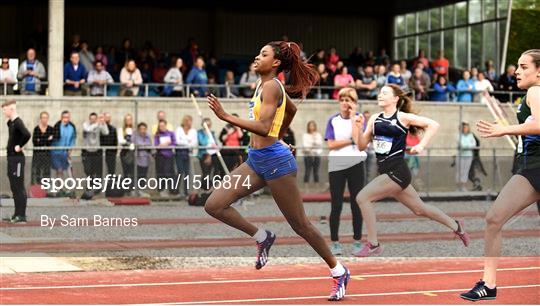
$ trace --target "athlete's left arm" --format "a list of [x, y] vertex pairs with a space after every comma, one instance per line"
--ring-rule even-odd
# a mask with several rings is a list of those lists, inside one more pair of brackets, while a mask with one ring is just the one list
[[420, 154], [429, 143], [440, 127], [439, 123], [429, 118], [424, 117], [409, 113], [400, 113], [400, 121], [409, 126], [413, 126], [418, 127], [424, 129], [424, 134], [420, 143], [415, 146], [410, 150], [411, 154]]
[[279, 132], [279, 139], [282, 139], [291, 123], [297, 111], [297, 107], [293, 101], [292, 101], [288, 95], [287, 94], [286, 101], [285, 112], [283, 122]]
[[506, 135], [540, 135], [540, 86], [534, 86], [529, 89], [527, 93], [527, 101], [531, 110], [531, 114], [534, 119], [526, 121], [522, 124], [517, 125], [501, 126], [500, 124], [488, 122], [482, 120], [477, 123], [477, 128], [483, 137], [498, 137]]

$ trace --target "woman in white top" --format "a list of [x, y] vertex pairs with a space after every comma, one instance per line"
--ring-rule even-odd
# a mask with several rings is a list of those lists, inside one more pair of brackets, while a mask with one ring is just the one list
[[190, 156], [194, 148], [198, 146], [197, 130], [192, 127], [193, 118], [189, 115], [185, 115], [182, 120], [181, 125], [177, 128], [175, 132], [176, 142], [177, 147], [175, 156], [177, 171], [180, 176], [183, 183], [183, 196], [188, 196], [188, 187], [184, 179], [187, 176], [191, 175], [190, 168]]
[[121, 87], [120, 92], [120, 96], [137, 96], [139, 92], [139, 87], [143, 82], [142, 76], [140, 70], [136, 66], [135, 61], [131, 59], [127, 61], [125, 67], [121, 69], [120, 76]]
[[343, 205], [345, 184], [347, 184], [349, 189], [351, 210], [353, 217], [353, 230], [354, 234], [353, 253], [360, 251], [362, 247], [361, 240], [362, 223], [363, 221], [360, 209], [355, 199], [357, 194], [364, 186], [364, 177], [365, 168], [363, 163], [368, 156], [365, 152], [359, 150], [354, 140], [357, 139], [358, 131], [357, 125], [353, 123], [354, 119], [357, 114], [357, 94], [355, 89], [351, 88], [343, 88], [338, 93], [340, 112], [332, 116], [328, 121], [325, 135], [325, 139], [328, 143], [329, 152], [328, 157], [329, 182], [330, 186], [331, 198], [330, 230], [332, 243], [331, 250], [335, 255], [340, 255], [342, 251], [338, 233], [339, 229], [340, 217]]
[[304, 185], [309, 187], [309, 178], [313, 172], [313, 180], [315, 184], [319, 187], [319, 172], [322, 150], [322, 136], [317, 130], [317, 126], [314, 120], [307, 122], [307, 132], [303, 134], [303, 148], [305, 169], [304, 180]]
[[166, 94], [170, 96], [182, 96], [183, 90], [183, 76], [181, 71], [182, 65], [183, 67], [183, 62], [182, 58], [177, 58], [174, 67], [170, 68], [164, 78], [164, 82], [172, 86], [172, 90], [167, 90]]
[[475, 82], [475, 89], [477, 92], [475, 99], [475, 100], [479, 102], [482, 96], [486, 91], [490, 93], [494, 91], [494, 89], [490, 81], [489, 80], [485, 78], [485, 76], [484, 72], [479, 71], [477, 76], [477, 80]]

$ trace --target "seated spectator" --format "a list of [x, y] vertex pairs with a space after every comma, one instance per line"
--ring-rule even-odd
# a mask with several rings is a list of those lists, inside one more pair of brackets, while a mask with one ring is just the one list
[[414, 70], [414, 74], [409, 80], [409, 86], [414, 92], [416, 100], [428, 100], [428, 90], [431, 85], [431, 81], [429, 77], [419, 66]]
[[434, 101], [443, 102], [450, 101], [450, 95], [456, 90], [454, 86], [451, 84], [447, 84], [446, 76], [442, 75], [438, 75], [437, 80], [434, 84], [433, 89], [434, 89], [431, 93], [431, 100]]
[[444, 56], [444, 50], [439, 50], [437, 54], [438, 54], [437, 59], [436, 59], [432, 62], [432, 66], [434, 73], [435, 71], [436, 76], [441, 75], [446, 77], [448, 73], [449, 61]]
[[164, 91], [164, 95], [169, 96], [174, 96], [178, 97], [183, 95], [183, 76], [181, 70], [183, 65], [183, 61], [181, 58], [177, 58], [174, 66], [170, 68], [164, 78], [164, 82], [170, 85], [165, 87]]
[[403, 60], [401, 60], [400, 63], [400, 73], [403, 79], [404, 83], [405, 84], [409, 84], [409, 80], [412, 76], [412, 72], [411, 71], [407, 69], [407, 61]]
[[93, 68], [93, 64], [95, 61], [95, 57], [92, 51], [89, 50], [88, 42], [84, 41], [82, 42], [81, 43], [81, 49], [79, 52], [80, 59], [80, 63], [84, 66], [86, 71], [91, 71]]
[[348, 73], [348, 68], [345, 66], [343, 66], [334, 77], [334, 86], [338, 88], [334, 88], [333, 97], [335, 99], [337, 99], [338, 95], [340, 89], [346, 87], [354, 87], [355, 83], [354, 84], [354, 79], [351, 74]]
[[13, 87], [16, 82], [16, 78], [14, 74], [9, 68], [9, 59], [7, 58], [2, 58], [2, 61], [0, 69], [0, 87], [0, 93], [3, 94], [12, 95], [13, 93]]
[[129, 60], [121, 71], [120, 76], [121, 88], [119, 94], [121, 96], [137, 96], [139, 92], [139, 85], [141, 85], [143, 81], [140, 71], [136, 66], [135, 60]]
[[104, 65], [99, 59], [95, 63], [95, 67], [88, 75], [88, 83], [90, 87], [90, 96], [105, 96], [105, 84], [112, 84], [113, 82], [112, 76], [104, 69]]
[[340, 60], [340, 58], [335, 47], [330, 47], [328, 55], [326, 56], [325, 63], [327, 69], [333, 73], [335, 73], [337, 70], [337, 64]]
[[[200, 55], [195, 61], [194, 65], [187, 77], [186, 82], [187, 84], [198, 85], [208, 85], [208, 77], [204, 68], [205, 63], [203, 58]], [[206, 96], [208, 93], [208, 86], [194, 86], [190, 88], [190, 92], [197, 96]]]
[[254, 63], [251, 63], [248, 71], [243, 73], [240, 79], [240, 80], [239, 84], [245, 87], [241, 88], [241, 93], [243, 97], [246, 97], [251, 98], [253, 95], [256, 88], [256, 84], [258, 79], [259, 79], [259, 75], [255, 72]]
[[[317, 86], [328, 87], [329, 87], [333, 86], [333, 82], [328, 71], [327, 71], [326, 67], [324, 63], [320, 63], [315, 67], [317, 67], [317, 71], [319, 74], [319, 80]], [[322, 89], [318, 89], [315, 93], [315, 98], [318, 99], [329, 99], [332, 92], [332, 90], [328, 88], [324, 88]]]
[[423, 63], [425, 67], [429, 67], [429, 61], [427, 57], [425, 55], [425, 51], [422, 49], [420, 49], [418, 55], [413, 61], [413, 67], [416, 67], [417, 63], [421, 62], [422, 63]]
[[[505, 73], [500, 76], [498, 81], [497, 88], [500, 91], [516, 91], [520, 89], [517, 86], [517, 82], [515, 74], [516, 68], [514, 65], [508, 65], [508, 66]], [[502, 102], [506, 102], [510, 101], [510, 96], [506, 94], [500, 94], [499, 96], [498, 94], [498, 99]]]
[[392, 70], [388, 73], [387, 78], [387, 84], [395, 84], [399, 86], [403, 89], [404, 88], [406, 88], [406, 83], [405, 85], [404, 80], [400, 72], [400, 64], [395, 62], [392, 66]]
[[478, 77], [478, 75], [479, 71], [477, 67], [472, 67], [470, 70], [470, 77], [473, 81], [477, 81]]
[[[365, 65], [373, 66], [376, 65], [376, 62], [375, 58], [374, 53], [371, 49], [370, 51], [368, 51], [366, 58]], [[377, 65], [381, 65], [379, 64], [377, 64]]]
[[350, 55], [348, 60], [350, 65], [352, 65], [356, 67], [359, 67], [363, 65], [365, 60], [362, 48], [357, 46]]
[[494, 87], [498, 80], [498, 77], [493, 60], [487, 60], [485, 63], [485, 68], [486, 68], [485, 72], [485, 76], [490, 82]]
[[235, 98], [239, 96], [239, 89], [236, 85], [235, 83], [235, 79], [233, 71], [229, 70], [227, 71], [226, 72], [225, 77], [224, 84], [228, 86], [228, 91], [227, 93], [227, 88], [222, 88], [222, 92], [221, 96], [227, 98]]
[[379, 92], [381, 88], [385, 85], [387, 81], [386, 72], [386, 67], [383, 65], [377, 65], [376, 67], [375, 65], [374, 71], [376, 75], [376, 77], [377, 89], [376, 87], [377, 92]]
[[152, 83], [152, 79], [153, 71], [152, 67], [149, 62], [143, 62], [142, 67], [140, 70], [143, 83]]
[[21, 94], [26, 95], [32, 95], [39, 94], [41, 90], [40, 82], [46, 79], [46, 71], [44, 65], [40, 61], [36, 59], [36, 53], [33, 48], [29, 48], [26, 54], [26, 60], [21, 63], [19, 67], [17, 75], [17, 79], [22, 82], [20, 89]]
[[205, 70], [207, 74], [207, 75], [211, 75], [218, 76], [219, 74], [219, 68], [218, 61], [216, 57], [212, 56], [209, 60], [207, 65], [205, 65]]
[[70, 62], [66, 63], [64, 67], [64, 83], [65, 81], [64, 90], [64, 95], [71, 96], [82, 96], [82, 85], [86, 83], [87, 72], [84, 66], [80, 62], [79, 53], [73, 52], [70, 57]]
[[376, 77], [373, 71], [373, 66], [365, 66], [358, 80], [356, 80], [356, 87], [359, 93], [359, 97], [362, 99], [376, 99], [378, 93], [377, 88], [377, 84]]
[[[386, 49], [382, 48], [380, 51], [379, 55], [375, 58], [375, 63], [370, 65], [382, 65], [387, 66], [390, 61], [390, 58], [386, 52]], [[369, 54], [368, 57], [369, 59]], [[372, 57], [372, 54], [371, 55]]]
[[164, 78], [168, 71], [168, 69], [165, 63], [165, 61], [160, 55], [160, 58], [158, 59], [156, 67], [153, 69], [152, 74], [152, 82], [155, 83], [163, 83]]
[[479, 71], [478, 75], [478, 79], [475, 83], [475, 91], [476, 89], [477, 93], [475, 96], [475, 101], [481, 102], [480, 101], [481, 97], [486, 90], [487, 92], [491, 93], [495, 90], [489, 80], [486, 79], [485, 76], [484, 72]]
[[220, 84], [218, 84], [215, 76], [211, 74], [209, 75], [208, 76], [208, 80], [207, 95], [212, 94], [217, 97], [224, 97], [225, 93], [217, 86]]
[[106, 69], [109, 65], [109, 63], [108, 58], [106, 54], [104, 54], [104, 50], [102, 46], [97, 46], [99, 47], [96, 47], [94, 55], [95, 59], [95, 61], [101, 61]]
[[468, 103], [472, 102], [473, 94], [475, 90], [475, 81], [471, 79], [471, 75], [469, 71], [465, 70], [463, 73], [463, 77], [462, 79], [458, 81], [457, 85], [458, 97], [458, 102], [468, 102]]

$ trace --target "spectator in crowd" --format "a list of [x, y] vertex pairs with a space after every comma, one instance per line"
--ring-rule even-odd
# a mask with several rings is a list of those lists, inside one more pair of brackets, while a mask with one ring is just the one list
[[406, 140], [406, 149], [404, 157], [408, 167], [410, 170], [415, 183], [415, 188], [419, 188], [421, 186], [418, 186], [421, 181], [418, 177], [420, 164], [420, 159], [418, 154], [411, 154], [410, 149], [419, 144], [421, 140], [418, 133], [407, 133]]
[[152, 74], [152, 82], [155, 83], [163, 83], [165, 75], [167, 74], [168, 70], [164, 60], [161, 55], [159, 59], [158, 59], [156, 67], [153, 69]]
[[251, 98], [253, 95], [255, 91], [258, 79], [259, 79], [259, 75], [255, 72], [254, 63], [251, 63], [248, 71], [243, 73], [240, 79], [240, 80], [239, 84], [244, 87], [241, 90], [241, 92], [243, 97]]
[[[427, 57], [425, 55], [425, 51], [422, 49], [420, 49], [418, 53], [418, 55], [413, 61], [413, 67], [416, 67], [417, 63], [421, 63], [425, 66], [423, 67], [429, 67], [429, 61]], [[402, 72], [403, 74], [403, 71]]]
[[168, 96], [172, 96], [179, 97], [183, 95], [183, 75], [181, 70], [183, 65], [183, 60], [180, 58], [176, 58], [174, 66], [170, 68], [164, 78], [164, 82], [170, 85], [165, 87], [164, 95]]
[[365, 59], [362, 48], [357, 46], [357, 48], [356, 46], [351, 54], [350, 53], [349, 60], [349, 64], [354, 66], [355, 67], [359, 67], [363, 65], [365, 60]]
[[[315, 187], [315, 191], [320, 191], [319, 180], [319, 172], [321, 161], [321, 156], [323, 149], [322, 136], [317, 130], [317, 126], [315, 121], [312, 120], [307, 123], [307, 131], [303, 135], [303, 151], [305, 168], [304, 181], [304, 186], [308, 192], [312, 191], [313, 187]], [[310, 176], [313, 175], [313, 180], [314, 184], [310, 184]]]
[[95, 61], [101, 61], [105, 68], [108, 69], [109, 64], [108, 57], [104, 52], [104, 50], [102, 46], [97, 46], [94, 53]]
[[184, 115], [180, 126], [176, 130], [175, 136], [176, 138], [176, 145], [182, 147], [176, 149], [176, 163], [178, 175], [181, 177], [183, 184], [182, 188], [183, 192], [182, 196], [188, 196], [188, 191], [189, 185], [185, 182], [184, 178], [191, 175], [190, 158], [192, 152], [198, 145], [197, 133], [196, 129], [192, 128], [193, 118], [189, 115]]
[[[287, 144], [293, 147], [293, 149], [296, 144], [295, 136], [293, 130], [289, 127], [283, 136], [282, 140]], [[296, 157], [296, 150], [293, 150], [293, 156]]]
[[107, 71], [112, 74], [114, 79], [114, 74], [113, 72], [115, 67], [119, 67], [117, 59], [117, 55], [118, 55], [116, 51], [116, 47], [112, 46], [110, 46], [108, 50], [108, 52], [106, 56], [107, 58], [108, 63], [107, 64]]
[[[173, 131], [172, 131], [167, 128], [168, 125], [166, 120], [160, 120], [158, 124], [158, 130], [154, 137], [154, 146], [161, 147], [157, 149], [156, 158], [156, 171], [157, 177], [162, 178], [173, 178], [175, 174], [174, 171], [174, 154], [172, 149], [168, 148], [161, 148], [162, 147], [172, 147], [176, 146], [176, 138]], [[164, 189], [165, 186], [161, 186], [160, 196], [165, 197], [170, 196], [170, 190]], [[171, 188], [174, 186], [167, 186]]]
[[[52, 144], [52, 147], [65, 147], [63, 148], [51, 151], [51, 165], [53, 170], [55, 171], [56, 177], [61, 178], [72, 177], [71, 166], [71, 149], [66, 149], [74, 146], [76, 142], [76, 127], [71, 121], [71, 115], [69, 111], [66, 110], [61, 113], [61, 119], [54, 125], [53, 130], [54, 135]], [[58, 196], [64, 195], [65, 191], [59, 191]]]
[[46, 71], [44, 65], [40, 61], [36, 59], [36, 51], [32, 48], [28, 48], [26, 55], [26, 60], [21, 63], [19, 67], [17, 75], [17, 79], [22, 82], [20, 89], [21, 94], [26, 95], [30, 95], [39, 94], [41, 90], [40, 82], [46, 79]]
[[[118, 146], [118, 136], [116, 127], [112, 125], [112, 115], [108, 112], [104, 112], [103, 115], [105, 123], [110, 134], [100, 136], [100, 142], [101, 146], [105, 146], [114, 147]], [[105, 149], [105, 161], [107, 169], [107, 174], [116, 174], [116, 161], [117, 149]]]
[[337, 64], [340, 60], [340, 58], [335, 47], [330, 47], [328, 54], [326, 57], [325, 62], [327, 69], [333, 73], [335, 73], [337, 69]]
[[[204, 118], [202, 124], [206, 123], [212, 135], [212, 139], [208, 136], [204, 128], [199, 129], [197, 133], [199, 150], [198, 151], [198, 156], [202, 173], [202, 181], [213, 183], [215, 175], [219, 175], [221, 172], [221, 167], [218, 160], [216, 155], [217, 151], [217, 144], [213, 141], [217, 138], [215, 138], [215, 133], [211, 129], [211, 122], [209, 118]], [[209, 185], [208, 187], [206, 183], [201, 187], [205, 190], [208, 190]]]
[[[375, 53], [371, 50], [367, 52], [366, 58], [365, 65], [373, 66], [378, 65], [382, 65], [380, 64], [376, 64], [376, 60], [374, 54]], [[387, 64], [383, 65], [386, 66], [386, 65]]]
[[402, 89], [406, 87], [406, 85], [402, 76], [400, 72], [401, 68], [399, 63], [394, 63], [392, 66], [392, 70], [388, 73], [387, 78], [387, 84], [395, 84], [401, 87]]
[[493, 60], [487, 60], [485, 63], [485, 77], [490, 81], [492, 85], [495, 85], [497, 83], [498, 79], [498, 77]]
[[102, 164], [103, 166], [101, 150], [99, 150], [101, 136], [105, 136], [109, 134], [106, 122], [105, 124], [103, 115], [98, 115], [94, 112], [89, 115], [88, 121], [83, 123], [83, 146], [86, 148], [82, 150], [82, 158], [85, 175], [94, 178], [101, 178], [103, 174]]
[[[195, 61], [194, 65], [187, 77], [186, 82], [187, 84], [200, 85], [208, 85], [208, 77], [204, 68], [205, 63], [203, 58], [199, 56]], [[196, 96], [206, 96], [208, 93], [208, 87], [200, 86], [193, 86], [190, 91]]]
[[[419, 62], [415, 67], [416, 68], [420, 68], [422, 71], [424, 76], [422, 77], [429, 79], [431, 84], [431, 78], [432, 74], [430, 73], [431, 71], [432, 70], [428, 67], [425, 67], [423, 63]], [[435, 76], [438, 74], [433, 74]], [[436, 77], [433, 79], [436, 80]]]
[[146, 62], [143, 62], [140, 70], [141, 72], [141, 76], [144, 84], [145, 83], [152, 83], [153, 73], [152, 67], [151, 67], [150, 63]]
[[95, 65], [95, 69], [91, 70], [88, 75], [88, 83], [90, 87], [90, 96], [105, 96], [105, 85], [114, 83], [114, 81], [111, 75], [105, 70], [105, 66], [101, 60], [96, 60]]
[[479, 174], [481, 174], [486, 177], [488, 174], [485, 169], [480, 156], [480, 142], [478, 137], [472, 133], [474, 137], [476, 142], [475, 148], [473, 150], [473, 157], [468, 176], [469, 181], [473, 182], [473, 191], [480, 191], [483, 189], [482, 184], [482, 179]]
[[46, 111], [42, 111], [39, 116], [39, 123], [34, 129], [32, 135], [32, 141], [34, 149], [32, 159], [31, 184], [39, 184], [43, 178], [50, 178], [51, 176], [50, 170], [51, 166], [50, 161], [51, 157], [50, 150], [38, 150], [41, 148], [47, 148], [51, 146], [54, 135], [54, 130], [49, 124], [49, 115]]
[[386, 67], [382, 65], [377, 65], [379, 66], [375, 66], [376, 70], [374, 68], [374, 73], [376, 74], [377, 92], [378, 93], [382, 87], [386, 84], [387, 80], [386, 73]]
[[215, 75], [210, 74], [209, 76], [208, 74], [208, 82], [207, 93], [205, 94], [209, 95], [211, 94], [217, 97], [221, 97], [222, 96], [222, 92], [218, 86], [217, 80]]
[[120, 76], [121, 88], [119, 94], [121, 96], [137, 96], [139, 92], [139, 87], [143, 82], [141, 73], [139, 69], [138, 69], [134, 60], [130, 60], [126, 62], [125, 67], [121, 69]]
[[[386, 51], [386, 49], [382, 48], [379, 53], [379, 54], [375, 59], [375, 63], [370, 65], [382, 65], [387, 66], [390, 61], [390, 59]], [[373, 57], [373, 54], [371, 54], [371, 57]], [[369, 54], [368, 57], [369, 58], [370, 58]]]
[[159, 51], [153, 46], [152, 42], [146, 40], [143, 46], [138, 55], [138, 57], [141, 61], [148, 62], [152, 65], [154, 65], [157, 63], [158, 59], [161, 55]]
[[70, 62], [66, 63], [64, 67], [64, 95], [71, 96], [82, 96], [82, 85], [86, 83], [87, 72], [83, 65], [80, 64], [79, 53], [73, 52], [70, 57]]
[[449, 61], [444, 56], [444, 50], [439, 50], [437, 53], [437, 59], [433, 60], [432, 65], [433, 70], [436, 75], [436, 77], [440, 75], [447, 77], [449, 65]]
[[[219, 138], [223, 146], [237, 147], [241, 145], [241, 140], [243, 136], [243, 132], [241, 128], [227, 123], [220, 133]], [[228, 170], [231, 171], [240, 165], [241, 160], [240, 155], [241, 154], [240, 149], [222, 149], [221, 152]], [[232, 115], [238, 117], [238, 114], [233, 113]]]
[[194, 38], [190, 37], [188, 41], [187, 45], [181, 53], [181, 56], [184, 61], [185, 64], [187, 69], [191, 69], [194, 64], [199, 56], [199, 48], [198, 44]]
[[212, 75], [217, 77], [219, 74], [219, 68], [218, 61], [216, 57], [212, 56], [209, 60], [207, 65], [205, 65], [205, 70], [207, 74], [208, 75]]
[[73, 34], [71, 40], [70, 44], [68, 45], [67, 46], [65, 50], [65, 56], [66, 58], [70, 56], [71, 54], [75, 52], [78, 53], [81, 49], [81, 38], [79, 34]]
[[[156, 115], [157, 123], [152, 126], [152, 130], [151, 131], [152, 135], [154, 135], [157, 133], [158, 129], [159, 122], [163, 120], [167, 121], [165, 112], [161, 110], [160, 110], [156, 112]], [[173, 131], [174, 129], [172, 125], [173, 124], [167, 123], [167, 130]]]
[[[315, 67], [317, 67], [317, 71], [319, 74], [319, 80], [317, 85], [320, 86], [329, 87], [333, 86], [333, 83], [329, 73], [326, 68], [325, 64], [324, 63], [320, 63]], [[328, 88], [326, 89], [322, 89], [318, 90], [315, 96], [318, 99], [329, 99], [332, 92], [332, 90]]]
[[475, 90], [475, 82], [471, 77], [471, 73], [467, 70], [465, 70], [462, 75], [462, 79], [458, 81], [457, 85], [458, 97], [458, 102], [465, 102], [469, 103], [472, 102], [473, 94]]
[[476, 140], [473, 133], [470, 131], [470, 127], [468, 123], [462, 121], [460, 132], [458, 139], [458, 145], [459, 151], [456, 170], [456, 182], [457, 182], [459, 191], [467, 191], [466, 185], [468, 181], [469, 172], [473, 158], [473, 150], [476, 146]]
[[485, 78], [485, 73], [480, 71], [478, 74], [478, 78], [474, 85], [477, 92], [475, 96], [475, 101], [476, 101], [480, 102], [481, 96], [482, 96], [484, 92], [493, 93], [494, 89], [490, 81]]
[[428, 75], [419, 67], [415, 68], [413, 76], [409, 80], [409, 86], [414, 92], [416, 100], [428, 100], [428, 90], [431, 85], [431, 81]]
[[405, 60], [401, 60], [400, 63], [400, 73], [403, 79], [404, 83], [405, 84], [409, 84], [409, 81], [412, 76], [412, 75], [411, 71], [407, 69], [407, 63]]
[[122, 64], [127, 62], [128, 60], [135, 59], [136, 52], [132, 46], [131, 40], [129, 38], [125, 38], [122, 43], [121, 49], [116, 53], [115, 58], [117, 63], [121, 65]]
[[354, 79], [351, 74], [348, 73], [348, 68], [345, 66], [343, 66], [334, 77], [334, 86], [338, 88], [334, 89], [333, 96], [334, 99], [337, 99], [338, 95], [340, 89], [346, 87], [354, 87], [355, 85]]
[[93, 65], [96, 59], [93, 53], [89, 48], [88, 44], [86, 41], [82, 41], [84, 42], [81, 42], [81, 49], [79, 52], [80, 59], [80, 63], [84, 66], [86, 71], [90, 71], [93, 69]]
[[437, 80], [434, 84], [433, 90], [431, 93], [431, 99], [432, 101], [443, 102], [450, 101], [450, 95], [454, 93], [456, 89], [455, 88], [452, 84], [448, 84], [446, 78], [446, 76], [442, 75], [438, 75]]
[[324, 49], [320, 49], [316, 50], [315, 54], [310, 60], [312, 64], [316, 67], [317, 67], [321, 64], [325, 64], [326, 61], [325, 60], [326, 56], [325, 51]]
[[227, 98], [235, 98], [239, 96], [239, 88], [235, 86], [235, 79], [234, 72], [230, 70], [227, 70], [225, 76], [224, 84], [228, 86], [228, 91], [226, 87], [221, 90], [224, 91], [221, 96]]
[[377, 77], [374, 73], [372, 66], [365, 66], [360, 76], [356, 81], [356, 88], [358, 89], [359, 97], [362, 99], [376, 99], [378, 91], [377, 90]]
[[477, 81], [478, 77], [478, 75], [479, 71], [477, 67], [472, 67], [470, 70], [470, 77], [473, 81]]
[[[117, 133], [118, 145], [122, 146], [120, 153], [120, 159], [122, 167], [124, 177], [134, 179], [134, 158], [135, 160], [134, 151], [133, 139], [134, 127], [134, 122], [133, 118], [131, 114], [125, 114], [122, 127], [118, 129]], [[130, 195], [134, 195], [134, 192], [130, 192]], [[132, 186], [129, 186], [130, 191]]]
[[357, 115], [357, 95], [355, 90], [350, 88], [345, 88], [339, 91], [339, 112], [329, 118], [326, 129], [325, 136], [328, 146], [329, 151], [328, 156], [328, 165], [331, 200], [330, 228], [332, 244], [331, 249], [333, 254], [338, 255], [342, 254], [342, 247], [339, 241], [339, 230], [340, 218], [344, 199], [343, 195], [346, 183], [350, 193], [350, 200], [351, 210], [353, 217], [353, 253], [358, 252], [362, 247], [361, 241], [362, 221], [362, 217], [360, 209], [356, 201], [356, 196], [364, 185], [364, 164], [362, 163], [366, 158], [366, 153], [358, 150], [355, 140], [359, 131], [357, 125], [353, 123]]
[[[516, 68], [514, 65], [508, 65], [508, 66], [505, 73], [500, 76], [499, 79], [497, 87], [499, 91], [518, 91], [519, 89], [517, 85], [517, 82], [515, 74]], [[498, 99], [502, 102], [506, 102], [510, 101], [510, 96], [505, 94], [499, 94]]]
[[[147, 134], [147, 123], [142, 122], [137, 125], [137, 130], [133, 136], [133, 141], [134, 145], [138, 148], [136, 152], [137, 152], [136, 160], [137, 172], [137, 179], [146, 178], [148, 173], [148, 169], [150, 164], [151, 149], [141, 147], [148, 147], [152, 146], [152, 141], [151, 137]], [[138, 195], [144, 197], [149, 197], [149, 195], [143, 191], [137, 190]]]
[[2, 59], [0, 70], [0, 86], [2, 86], [0, 90], [2, 94], [12, 95], [13, 93], [13, 87], [16, 82], [16, 77], [13, 72], [9, 69], [9, 59], [7, 58], [2, 58], [1, 61]]

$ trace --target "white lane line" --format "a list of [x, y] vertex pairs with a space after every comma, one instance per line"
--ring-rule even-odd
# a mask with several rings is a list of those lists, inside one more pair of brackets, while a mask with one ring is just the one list
[[[303, 300], [318, 299], [327, 299], [329, 296], [307, 296], [303, 297], [293, 297], [271, 298], [246, 299], [230, 300], [204, 301], [180, 302], [158, 303], [161, 305], [174, 305], [197, 304], [213, 304], [254, 302], [277, 301]], [[442, 290], [420, 291], [387, 292], [381, 293], [353, 294], [346, 294], [345, 299], [352, 297], [370, 297], [377, 296], [412, 295], [421, 294], [438, 293], [461, 292], [465, 292], [471, 289], [467, 288], [465, 289], [450, 289]], [[505, 286], [497, 287], [499, 289], [518, 289], [540, 287], [540, 284], [536, 284], [532, 285]], [[158, 304], [133, 304], [136, 305], [158, 305]]]
[[[29, 290], [69, 289], [96, 288], [127, 287], [167, 286], [192, 285], [222, 284], [241, 283], [277, 282], [294, 281], [328, 280], [331, 277], [314, 277], [292, 278], [275, 278], [228, 280], [195, 281], [175, 282], [138, 283], [114, 284], [102, 284], [80, 285], [41, 286], [11, 287], [0, 288], [0, 291]], [[384, 277], [416, 276], [421, 275], [437, 275], [452, 274], [475, 273], [483, 272], [483, 270], [459, 270], [457, 271], [436, 271], [416, 272], [406, 273], [384, 274], [368, 274], [352, 275], [355, 277], [367, 278]], [[521, 268], [506, 268], [498, 269], [498, 271], [517, 271], [540, 270], [540, 267], [523, 267]]]

